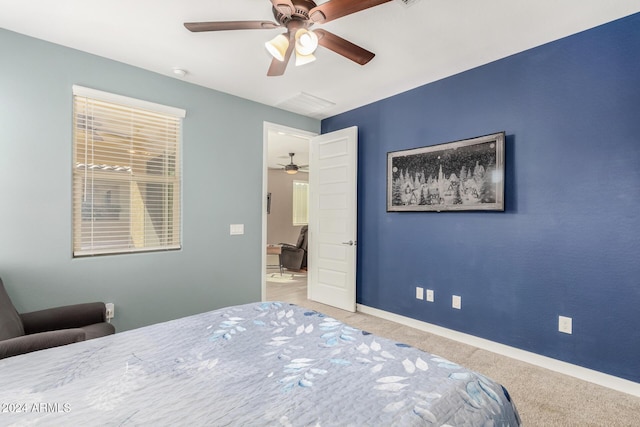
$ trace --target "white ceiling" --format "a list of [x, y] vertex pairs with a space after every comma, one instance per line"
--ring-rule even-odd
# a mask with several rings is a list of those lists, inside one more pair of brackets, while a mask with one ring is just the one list
[[[283, 165], [289, 164], [291, 160], [288, 153], [294, 153], [293, 159], [293, 163], [300, 166], [309, 164], [309, 138], [293, 134], [270, 130], [268, 134], [267, 164], [269, 169], [283, 169]], [[307, 168], [299, 172], [308, 172]]]
[[[296, 68], [292, 60], [283, 76], [267, 78], [266, 73], [271, 60], [263, 44], [284, 30], [280, 29], [192, 33], [184, 28], [183, 22], [239, 20], [274, 20], [268, 0], [0, 0], [0, 27], [171, 76], [175, 67], [187, 70], [186, 81], [269, 105], [291, 110], [320, 119], [329, 117], [566, 36], [640, 11], [640, 0], [415, 0], [408, 5], [396, 0], [319, 26], [377, 54], [375, 58], [364, 67], [323, 48], [318, 48], [316, 62]], [[320, 110], [286, 107], [287, 103], [302, 94], [328, 101], [332, 104]], [[292, 148], [285, 148], [278, 156], [284, 155]], [[307, 163], [296, 155], [297, 163]]]

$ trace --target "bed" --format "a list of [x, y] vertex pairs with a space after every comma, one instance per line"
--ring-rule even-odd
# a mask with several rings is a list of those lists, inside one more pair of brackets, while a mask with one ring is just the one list
[[169, 425], [212, 426], [436, 426], [518, 426], [521, 421], [506, 389], [492, 380], [439, 357], [349, 326], [321, 313], [283, 302], [263, 302], [225, 308], [87, 341], [0, 360], [0, 425], [98, 425], [102, 426]]

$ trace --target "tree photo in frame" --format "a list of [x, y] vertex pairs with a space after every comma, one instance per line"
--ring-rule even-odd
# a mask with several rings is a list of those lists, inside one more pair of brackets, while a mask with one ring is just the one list
[[505, 131], [484, 136], [430, 146], [387, 153], [387, 211], [457, 211], [480, 210], [504, 211], [504, 157]]

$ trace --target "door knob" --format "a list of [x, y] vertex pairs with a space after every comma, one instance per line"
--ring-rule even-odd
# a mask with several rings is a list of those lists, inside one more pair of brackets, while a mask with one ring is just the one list
[[352, 246], [356, 244], [357, 243], [352, 240], [351, 240], [347, 242], [342, 242], [342, 244]]

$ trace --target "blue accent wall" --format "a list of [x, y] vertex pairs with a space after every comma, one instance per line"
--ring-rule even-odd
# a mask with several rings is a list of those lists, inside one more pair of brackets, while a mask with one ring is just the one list
[[[264, 120], [318, 133], [321, 122], [138, 68], [0, 29], [0, 165], [0, 276], [19, 311], [29, 311], [59, 305], [98, 300], [115, 303], [114, 324], [119, 331], [234, 304], [261, 300], [263, 128]], [[177, 251], [72, 259], [72, 84], [186, 109], [187, 113], [183, 126], [183, 177], [182, 206], [183, 250]], [[245, 224], [245, 235], [229, 236], [229, 225], [233, 223]]]
[[[636, 14], [324, 120], [321, 125], [323, 133], [355, 125], [359, 127], [359, 232], [357, 300], [360, 304], [392, 312], [638, 382], [640, 373], [640, 14]], [[452, 212], [446, 213], [386, 212], [386, 157], [388, 152], [475, 137], [504, 130], [506, 134], [506, 212]], [[415, 299], [416, 285], [436, 291], [434, 304]], [[573, 335], [558, 333], [558, 315], [573, 317]], [[462, 296], [462, 310], [451, 309], [451, 295]]]

